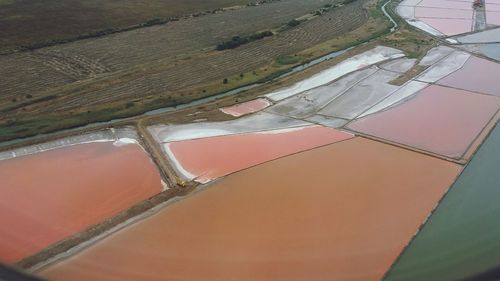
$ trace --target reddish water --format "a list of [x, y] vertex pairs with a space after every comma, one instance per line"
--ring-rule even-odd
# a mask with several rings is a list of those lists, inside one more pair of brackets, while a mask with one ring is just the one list
[[493, 96], [484, 95], [440, 86], [429, 86], [423, 90], [414, 98], [394, 108], [362, 118], [347, 126], [353, 130], [421, 149], [451, 157], [460, 158], [494, 115], [500, 106], [500, 98]]
[[184, 170], [190, 173], [198, 182], [207, 182], [219, 177], [274, 159], [316, 147], [348, 139], [353, 135], [333, 129], [319, 126], [305, 127], [257, 133], [253, 133], [207, 138], [175, 142], [168, 144], [170, 150]]
[[261, 110], [266, 108], [272, 104], [267, 100], [263, 98], [259, 98], [259, 99], [254, 100], [235, 105], [233, 106], [222, 108], [221, 111], [227, 114], [237, 117], [251, 113], [253, 113]]
[[493, 95], [500, 96], [500, 64], [476, 57], [471, 57], [461, 69], [453, 73], [445, 78], [438, 81], [438, 84], [445, 85], [452, 87]]
[[156, 215], [123, 229], [71, 258], [47, 268], [39, 274], [51, 280], [235, 280], [241, 281], [348, 280], [379, 280], [411, 238], [457, 175], [460, 169], [458, 165], [392, 146], [360, 138], [356, 138], [266, 163], [230, 176], [206, 190], [197, 193], [162, 210]]
[[0, 161], [0, 251], [0, 261], [12, 263], [31, 255], [60, 240], [101, 221], [161, 191], [162, 187], [159, 173], [149, 158], [138, 145], [115, 146], [111, 143], [92, 143], [63, 148], [8, 160]]

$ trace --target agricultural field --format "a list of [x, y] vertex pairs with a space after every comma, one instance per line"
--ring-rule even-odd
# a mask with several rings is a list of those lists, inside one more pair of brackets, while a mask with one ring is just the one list
[[1, 0], [0, 5], [0, 52], [15, 49], [21, 46], [27, 46], [55, 40], [69, 39], [99, 31], [112, 29], [118, 30], [145, 23], [173, 17], [177, 17], [209, 11], [217, 10], [222, 8], [250, 4], [251, 0], [215, 0], [210, 1], [200, 0], [155, 0], [146, 2], [137, 0], [112, 0], [106, 1], [88, 0], [51, 0], [47, 1], [37, 0]]
[[[332, 39], [343, 36], [361, 26], [368, 20], [368, 1], [359, 0], [325, 12], [320, 16], [315, 16], [294, 27], [284, 28], [287, 22], [311, 13], [325, 5], [325, 1], [319, 0], [308, 1], [288, 0], [275, 2], [186, 19], [162, 25], [119, 33], [100, 38], [79, 41], [29, 52], [0, 56], [0, 87], [4, 90], [0, 102], [0, 129], [3, 139], [24, 135], [28, 132], [53, 130], [54, 120], [61, 120], [61, 115], [72, 116], [64, 121], [70, 126], [108, 119], [112, 116], [128, 115], [161, 105], [166, 106], [188, 102], [220, 91], [220, 86], [233, 86], [231, 78], [229, 85], [221, 85], [224, 78], [239, 77], [240, 81], [264, 79], [272, 73], [262, 66], [273, 64], [276, 59], [285, 55], [292, 55]], [[236, 36], [247, 36], [263, 30], [281, 30], [273, 36], [252, 42], [231, 50], [215, 51], [215, 45]], [[210, 83], [220, 85], [209, 90], [202, 87]], [[307, 60], [307, 57], [300, 57], [297, 61]], [[378, 28], [384, 30], [384, 21]]]

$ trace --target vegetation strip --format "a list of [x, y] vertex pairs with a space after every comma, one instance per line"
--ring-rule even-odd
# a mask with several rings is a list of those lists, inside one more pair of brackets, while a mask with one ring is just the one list
[[216, 50], [220, 51], [228, 49], [233, 49], [245, 44], [268, 37], [274, 35], [274, 33], [270, 31], [263, 31], [247, 37], [243, 37], [235, 36], [230, 40], [219, 44], [216, 46]]

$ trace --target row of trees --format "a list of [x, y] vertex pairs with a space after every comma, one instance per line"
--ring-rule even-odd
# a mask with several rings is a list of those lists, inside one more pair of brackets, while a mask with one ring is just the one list
[[234, 36], [231, 40], [221, 43], [216, 46], [216, 50], [220, 51], [222, 50], [229, 49], [233, 49], [245, 44], [249, 43], [253, 41], [259, 40], [266, 37], [273, 36], [274, 34], [273, 32], [269, 31], [265, 31], [263, 32], [257, 33], [247, 37]]

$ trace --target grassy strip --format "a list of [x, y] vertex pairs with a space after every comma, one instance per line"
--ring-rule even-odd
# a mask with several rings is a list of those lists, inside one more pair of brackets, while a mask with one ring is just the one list
[[30, 99], [18, 104], [8, 107], [1, 109], [0, 112], [6, 112], [14, 110], [27, 106], [41, 102], [48, 101], [57, 98], [57, 95], [48, 95], [50, 96], [46, 96], [39, 98]]
[[19, 268], [27, 269], [39, 263], [47, 260], [57, 255], [65, 252], [76, 246], [97, 236], [128, 220], [141, 214], [177, 196], [182, 195], [178, 189], [169, 189], [120, 213], [113, 217], [101, 223], [90, 227], [83, 231], [61, 241], [50, 246], [38, 253], [22, 260], [16, 264]]

